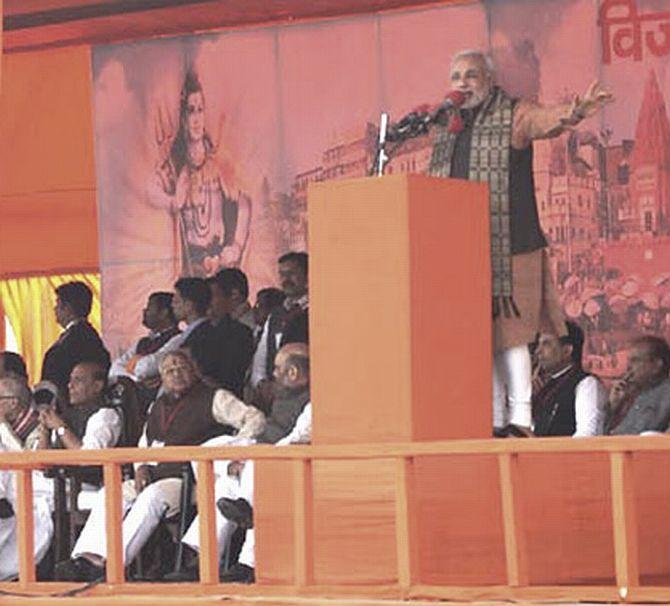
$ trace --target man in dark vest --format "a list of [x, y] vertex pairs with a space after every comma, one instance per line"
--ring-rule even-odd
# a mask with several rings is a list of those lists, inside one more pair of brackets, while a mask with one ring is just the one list
[[566, 322], [567, 336], [558, 337], [554, 334], [543, 333], [539, 335], [536, 347], [536, 354], [540, 368], [546, 380], [533, 396], [533, 433], [537, 436], [590, 436], [602, 434], [607, 400], [607, 392], [598, 378], [585, 372], [581, 363], [584, 335], [580, 327], [571, 322]]
[[623, 378], [615, 382], [612, 386], [609, 398], [609, 406], [606, 432], [612, 435], [622, 435], [641, 434], [647, 432], [666, 432], [670, 430], [670, 348], [664, 339], [658, 336], [646, 335], [633, 340], [628, 351], [627, 370]]
[[593, 113], [612, 97], [594, 81], [582, 99], [575, 97], [572, 103], [546, 108], [512, 98], [494, 83], [493, 63], [487, 55], [479, 51], [462, 51], [452, 58], [450, 77], [453, 88], [463, 93], [465, 100], [460, 109], [451, 116], [448, 124], [441, 124], [435, 129], [434, 145], [428, 173], [432, 175], [489, 182], [490, 200], [493, 335], [494, 340], [493, 405], [494, 433], [503, 433], [508, 424], [528, 428], [531, 423], [531, 362], [527, 346], [539, 331], [563, 335], [563, 317], [551, 282], [545, 250], [546, 242], [541, 230], [535, 200], [532, 167], [532, 143], [534, 139], [557, 136]]
[[[191, 346], [202, 339], [209, 332], [207, 320], [207, 312], [211, 299], [210, 289], [205, 280], [201, 278], [180, 278], [174, 285], [175, 290], [172, 300], [172, 307], [176, 322], [184, 324], [184, 330], [171, 338], [158, 349], [141, 357], [135, 365], [132, 378], [141, 381], [150, 381], [160, 378], [160, 363], [168, 353], [183, 347]], [[200, 362], [196, 355], [196, 362]]]
[[68, 384], [72, 370], [76, 364], [82, 361], [98, 362], [106, 371], [110, 365], [110, 355], [96, 331], [87, 320], [92, 306], [92, 293], [89, 287], [82, 282], [70, 282], [55, 288], [56, 304], [54, 309], [57, 323], [65, 329], [56, 341], [45, 353], [42, 369], [42, 380], [52, 381], [58, 388], [61, 401], [66, 403], [68, 394]]
[[[263, 425], [263, 415], [258, 411], [246, 410], [244, 415], [231, 414], [231, 410], [237, 411], [241, 403], [229, 392], [212, 387], [199, 380], [194, 363], [186, 351], [177, 350], [166, 354], [161, 363], [160, 368], [163, 390], [151, 409], [138, 447], [156, 448], [164, 446], [197, 445], [216, 435], [237, 430], [243, 434], [256, 434]], [[155, 465], [143, 464], [136, 468], [134, 480], [123, 482], [123, 510], [124, 516], [122, 532], [125, 562], [130, 563], [136, 556], [162, 518], [174, 515], [179, 511], [182, 482], [181, 477], [181, 464], [166, 463]], [[99, 531], [105, 525], [105, 499], [103, 488], [98, 494], [89, 518], [74, 547], [71, 559], [60, 563], [55, 570], [59, 580], [94, 580], [103, 577], [106, 552], [106, 536]]]
[[112, 362], [109, 374], [110, 380], [122, 376], [132, 377], [135, 366], [142, 357], [156, 352], [173, 337], [180, 333], [177, 320], [172, 309], [173, 294], [168, 292], [153, 292], [149, 296], [142, 314], [142, 323], [150, 332]]
[[281, 288], [285, 296], [283, 304], [275, 308], [266, 320], [254, 354], [251, 366], [250, 385], [252, 389], [252, 402], [265, 412], [269, 412], [273, 396], [272, 389], [275, 384], [272, 380], [276, 352], [283, 346], [292, 343], [309, 343], [308, 317], [309, 313], [308, 278], [308, 254], [300, 252], [289, 252], [278, 259], [278, 271]]
[[116, 446], [122, 434], [122, 419], [115, 407], [108, 405], [102, 396], [106, 386], [107, 370], [99, 364], [94, 362], [81, 362], [73, 368], [68, 385], [69, 391], [70, 406], [62, 416], [54, 408], [44, 407], [40, 410], [39, 417], [42, 429], [42, 447], [48, 447], [52, 433], [59, 446], [68, 449], [102, 449]]
[[[308, 346], [302, 343], [294, 343], [283, 346], [276, 355], [273, 374], [275, 385], [272, 413], [266, 420], [264, 428], [255, 435], [244, 439], [229, 440], [227, 436], [209, 441], [205, 446], [246, 445], [257, 443], [285, 445], [297, 442], [309, 442], [311, 435], [311, 415]], [[242, 499], [249, 503], [253, 503], [253, 461], [242, 462], [218, 461], [214, 464], [215, 478], [215, 498], [219, 501], [229, 502]], [[234, 528], [221, 511], [217, 510], [217, 544], [221, 555], [230, 539]], [[250, 559], [245, 564], [234, 567], [224, 581], [253, 582], [253, 564]], [[199, 520], [197, 516], [182, 539], [185, 545], [195, 551], [199, 551]], [[170, 575], [170, 580], [195, 580], [198, 574], [197, 559], [192, 558], [192, 566], [177, 575]], [[246, 548], [249, 558], [253, 558], [253, 536]]]

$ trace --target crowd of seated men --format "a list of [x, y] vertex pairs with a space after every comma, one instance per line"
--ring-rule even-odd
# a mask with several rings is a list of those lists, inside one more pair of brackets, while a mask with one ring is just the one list
[[533, 428], [521, 433], [527, 436], [574, 436], [621, 435], [663, 433], [670, 429], [670, 348], [663, 338], [650, 335], [641, 336], [631, 340], [627, 353], [627, 369], [624, 375], [613, 382], [608, 393], [600, 379], [582, 368], [583, 332], [575, 323], [567, 322], [567, 336], [557, 337], [556, 335], [541, 333], [533, 345], [536, 364], [532, 403]]
[[[171, 291], [151, 293], [143, 311], [142, 323], [149, 332], [113, 361], [98, 334], [87, 321], [93, 295], [80, 281], [57, 287], [55, 315], [64, 332], [45, 354], [42, 380], [30, 390], [25, 365], [19, 354], [0, 352], [0, 449], [7, 451], [50, 448], [97, 449], [125, 446], [152, 448], [175, 445], [240, 446], [262, 443], [282, 446], [311, 441], [310, 371], [308, 344], [308, 259], [305, 253], [289, 253], [278, 259], [278, 278], [282, 289], [260, 289], [254, 307], [250, 306], [247, 278], [239, 269], [223, 269], [211, 278], [180, 278]], [[541, 333], [531, 346], [536, 364], [532, 404], [533, 420], [531, 430], [505, 433], [527, 437], [642, 434], [666, 432], [670, 423], [670, 349], [663, 339], [651, 336], [638, 337], [629, 344], [627, 373], [606, 390], [600, 379], [582, 368], [583, 333], [578, 326], [568, 323], [567, 337]], [[104, 579], [106, 547], [104, 488], [99, 468], [77, 469], [87, 500], [88, 517], [64, 559], [54, 561], [52, 546], [55, 514], [54, 483], [48, 471], [34, 471], [35, 557], [40, 578], [89, 582]], [[129, 568], [148, 550], [163, 522], [180, 513], [187, 483], [198, 479], [186, 464], [137, 464], [124, 472], [122, 542], [125, 563]], [[254, 582], [254, 466], [252, 461], [216, 461], [214, 467], [216, 507], [216, 537], [220, 557], [238, 537], [237, 561], [222, 571], [222, 581]], [[15, 579], [18, 571], [15, 488], [12, 473], [0, 470], [0, 580]], [[177, 572], [172, 565], [159, 569], [159, 577], [169, 581], [198, 579], [199, 532], [197, 515], [171, 543], [181, 543], [184, 565]]]
[[[56, 287], [55, 317], [64, 331], [45, 354], [41, 381], [30, 390], [25, 364], [17, 353], [0, 352], [0, 449], [7, 451], [50, 448], [97, 449], [125, 446], [156, 448], [167, 445], [286, 443], [309, 441], [311, 423], [309, 393], [307, 254], [292, 252], [278, 259], [279, 288], [260, 289], [253, 308], [249, 302], [249, 285], [243, 271], [225, 268], [210, 278], [180, 278], [169, 291], [150, 294], [141, 319], [148, 333], [114, 360], [88, 319], [93, 296], [87, 285], [76, 281]], [[88, 581], [104, 577], [104, 489], [99, 468], [77, 468], [76, 476], [87, 493], [90, 513], [66, 559], [56, 563], [50, 549], [54, 536], [55, 502], [53, 470], [34, 472], [35, 557], [39, 578]], [[142, 464], [124, 472], [123, 495], [124, 522], [122, 532], [126, 563], [131, 565], [160, 522], [180, 511], [184, 465]], [[11, 472], [0, 471], [0, 581], [15, 578], [18, 571], [15, 483]], [[235, 494], [230, 485], [245, 483], [245, 497], [252, 502], [249, 485], [253, 467], [241, 461], [216, 463], [216, 493], [220, 499]], [[253, 581], [253, 571], [238, 579], [233, 569], [231, 580]], [[189, 553], [197, 549], [197, 542], [190, 541]], [[253, 550], [253, 538], [248, 539], [246, 550]], [[232, 525], [221, 516], [219, 526]], [[184, 571], [193, 576], [192, 565]]]

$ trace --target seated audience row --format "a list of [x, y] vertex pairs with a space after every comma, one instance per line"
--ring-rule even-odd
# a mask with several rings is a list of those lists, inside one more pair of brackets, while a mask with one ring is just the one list
[[659, 337], [646, 335], [633, 340], [627, 353], [627, 369], [623, 377], [613, 382], [609, 395], [599, 378], [582, 369], [583, 332], [575, 323], [567, 322], [567, 336], [561, 337], [544, 333], [539, 335], [534, 347], [537, 365], [532, 404], [533, 430], [526, 435], [543, 436], [582, 436], [639, 434], [669, 431], [670, 418], [670, 348], [665, 340]]

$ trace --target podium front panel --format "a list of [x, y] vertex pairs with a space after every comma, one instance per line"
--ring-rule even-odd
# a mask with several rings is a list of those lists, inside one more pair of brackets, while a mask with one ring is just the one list
[[488, 198], [485, 184], [415, 175], [391, 176], [311, 184], [308, 197], [310, 270], [310, 336], [312, 400], [314, 404], [313, 443], [354, 443], [489, 437], [491, 429], [491, 327]]

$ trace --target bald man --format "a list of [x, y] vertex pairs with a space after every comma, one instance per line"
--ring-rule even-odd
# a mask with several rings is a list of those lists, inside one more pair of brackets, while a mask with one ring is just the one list
[[[311, 437], [311, 417], [308, 346], [303, 343], [292, 343], [282, 347], [275, 356], [273, 376], [275, 397], [273, 401], [271, 415], [267, 418], [264, 430], [253, 439], [232, 442], [227, 436], [207, 442], [205, 446], [220, 446], [226, 444], [248, 445], [255, 443], [282, 445], [309, 442]], [[218, 503], [221, 499], [230, 501], [242, 499], [249, 504], [253, 504], [253, 462], [240, 462], [220, 461], [215, 463], [215, 497]], [[249, 531], [245, 543], [246, 563], [234, 566], [222, 580], [232, 582], [254, 582], [253, 556], [254, 546], [252, 531]], [[235, 525], [217, 509], [217, 541], [220, 557], [235, 530]], [[182, 541], [194, 551], [199, 551], [199, 520], [196, 516]], [[194, 565], [178, 575], [169, 575], [171, 580], [191, 580], [197, 578], [196, 559]]]

